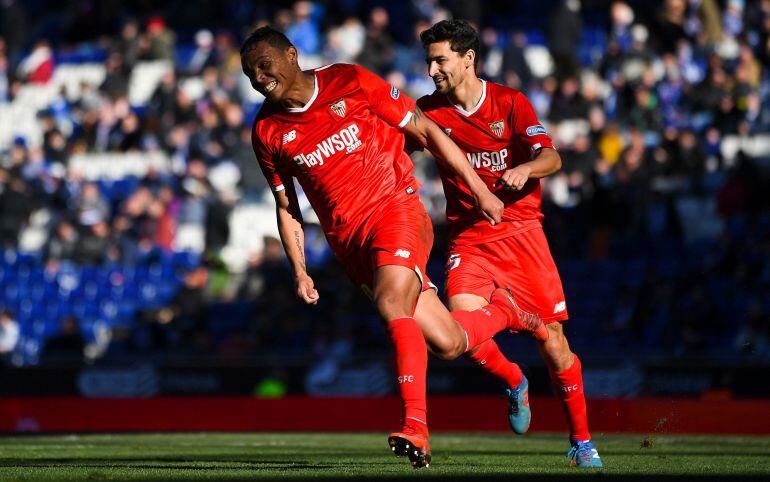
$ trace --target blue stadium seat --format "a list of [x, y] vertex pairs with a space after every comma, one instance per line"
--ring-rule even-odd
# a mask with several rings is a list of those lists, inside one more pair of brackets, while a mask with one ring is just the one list
[[527, 39], [527, 43], [530, 45], [540, 45], [547, 46], [547, 39], [544, 31], [537, 29], [531, 29], [525, 31], [525, 35]]

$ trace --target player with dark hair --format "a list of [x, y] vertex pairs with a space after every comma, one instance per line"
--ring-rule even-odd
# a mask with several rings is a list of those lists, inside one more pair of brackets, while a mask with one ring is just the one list
[[491, 294], [490, 304], [477, 310], [449, 312], [438, 297], [424, 270], [433, 239], [431, 222], [416, 192], [420, 185], [412, 174], [413, 164], [404, 151], [404, 133], [445, 160], [443, 165], [464, 184], [480, 216], [492, 225], [500, 222], [503, 205], [479, 178], [456, 145], [403, 94], [372, 73], [358, 66], [338, 64], [307, 71], [299, 70], [296, 48], [278, 31], [264, 26], [248, 36], [241, 50], [242, 69], [255, 89], [267, 98], [254, 123], [252, 141], [261, 168], [275, 195], [280, 237], [295, 275], [296, 293], [307, 304], [317, 304], [319, 295], [305, 265], [302, 220], [292, 177], [297, 179], [317, 214], [330, 246], [350, 277], [371, 297], [392, 341], [399, 392], [403, 401], [402, 430], [389, 436], [389, 444], [396, 455], [407, 456], [414, 467], [426, 466], [430, 461], [425, 395], [427, 351], [445, 359], [453, 359], [504, 329], [526, 332], [542, 340], [549, 333], [539, 318], [520, 311], [507, 290], [500, 289]]
[[[446, 133], [463, 151], [467, 161], [486, 184], [505, 204], [502, 221], [493, 225], [484, 222], [474, 211], [470, 191], [439, 158], [439, 168], [446, 196], [449, 231], [448, 275], [446, 292], [448, 305], [452, 310], [477, 310], [487, 305], [493, 292], [501, 286], [510, 287], [521, 309], [540, 315], [551, 335], [538, 348], [548, 367], [552, 382], [561, 401], [569, 423], [571, 448], [567, 454], [573, 464], [582, 467], [601, 467], [602, 463], [591, 439], [588, 426], [580, 360], [570, 349], [561, 325], [568, 317], [561, 281], [542, 229], [541, 194], [540, 179], [560, 170], [561, 159], [545, 129], [539, 122], [530, 102], [521, 92], [479, 79], [475, 70], [479, 41], [478, 33], [467, 21], [455, 20], [440, 22], [420, 34], [430, 74], [437, 91], [418, 100], [418, 107]], [[493, 340], [489, 339], [472, 349], [466, 356], [508, 383], [509, 419], [515, 432], [523, 433], [529, 425], [528, 382], [519, 368], [504, 357]]]

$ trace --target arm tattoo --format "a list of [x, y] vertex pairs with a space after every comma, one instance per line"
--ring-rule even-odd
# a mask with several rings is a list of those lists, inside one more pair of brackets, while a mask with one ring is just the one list
[[421, 119], [424, 115], [422, 111], [419, 107], [420, 106], [415, 106], [415, 107], [411, 121], [416, 127], [420, 118]]
[[297, 247], [299, 252], [300, 258], [301, 266], [306, 272], [306, 266], [304, 250], [303, 244], [300, 238], [301, 231], [294, 231], [295, 241]]

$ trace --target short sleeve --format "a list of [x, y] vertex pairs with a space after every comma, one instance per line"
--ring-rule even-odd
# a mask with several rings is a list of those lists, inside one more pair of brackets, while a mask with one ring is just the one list
[[261, 169], [268, 183], [273, 191], [278, 192], [285, 188], [281, 175], [275, 163], [275, 157], [273, 153], [269, 148], [262, 140], [258, 134], [255, 126], [252, 131], [252, 146]]
[[523, 144], [527, 147], [531, 155], [533, 155], [542, 148], [554, 148], [553, 143], [545, 128], [539, 121], [533, 107], [530, 102], [524, 94], [518, 93], [514, 98], [512, 126], [513, 124], [514, 136]]
[[355, 66], [360, 86], [375, 113], [379, 117], [392, 126], [402, 128], [408, 123], [412, 116], [415, 108], [415, 102], [409, 97], [401, 92], [395, 87], [389, 84], [380, 77], [361, 67]]

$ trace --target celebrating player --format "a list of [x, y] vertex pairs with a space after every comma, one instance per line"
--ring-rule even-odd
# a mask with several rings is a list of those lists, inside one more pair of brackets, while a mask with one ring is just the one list
[[441, 358], [454, 358], [506, 328], [531, 334], [543, 340], [549, 335], [541, 320], [520, 311], [507, 290], [499, 289], [491, 294], [490, 304], [477, 310], [450, 312], [442, 305], [424, 272], [433, 239], [431, 222], [416, 193], [419, 185], [413, 176], [411, 159], [404, 153], [404, 132], [445, 161], [445, 168], [464, 185], [479, 216], [491, 225], [500, 222], [504, 204], [489, 191], [458, 149], [433, 122], [426, 118], [410, 99], [369, 71], [353, 65], [333, 65], [303, 72], [297, 64], [297, 50], [283, 34], [267, 26], [252, 32], [241, 48], [242, 69], [255, 89], [267, 98], [254, 123], [252, 141], [261, 168], [273, 190], [276, 201], [279, 233], [295, 275], [296, 293], [306, 303], [315, 305], [320, 297], [305, 267], [302, 221], [292, 177], [297, 179], [317, 214], [329, 244], [351, 278], [371, 297], [392, 341], [400, 395], [403, 403], [402, 430], [389, 436], [389, 443], [396, 455], [407, 455], [413, 466], [422, 467], [430, 462], [425, 395], [427, 349]]
[[[582, 467], [601, 467], [602, 463], [589, 435], [580, 359], [571, 351], [560, 324], [569, 318], [560, 279], [541, 226], [541, 189], [539, 179], [555, 172], [561, 167], [561, 159], [545, 129], [539, 122], [529, 101], [521, 92], [479, 79], [475, 70], [479, 39], [477, 31], [465, 20], [440, 21], [421, 34], [430, 74], [436, 86], [435, 92], [418, 100], [418, 107], [446, 133], [463, 151], [468, 162], [486, 184], [505, 204], [501, 223], [487, 224], [475, 211], [471, 192], [446, 163], [438, 162], [447, 201], [447, 216], [449, 224], [449, 248], [447, 290], [448, 306], [454, 310], [477, 310], [488, 304], [491, 294], [500, 286], [510, 287], [521, 309], [540, 315], [551, 335], [539, 344], [539, 350], [548, 367], [552, 382], [562, 403], [569, 423], [571, 448], [567, 454], [573, 464]], [[513, 430], [520, 434], [527, 429], [520, 414], [524, 410], [528, 422], [528, 383], [518, 367], [503, 356], [494, 341], [490, 339], [472, 349], [468, 356], [491, 373], [503, 378], [510, 387], [507, 391], [510, 403], [509, 417]]]

